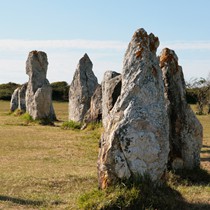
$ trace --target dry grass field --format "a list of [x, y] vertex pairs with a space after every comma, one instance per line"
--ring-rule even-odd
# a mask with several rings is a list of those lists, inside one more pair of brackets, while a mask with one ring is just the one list
[[[97, 188], [97, 171], [96, 166], [98, 151], [98, 142], [100, 135], [101, 127], [94, 130], [88, 129], [83, 131], [73, 130], [65, 130], [61, 129], [62, 121], [67, 121], [68, 115], [68, 104], [55, 102], [54, 105], [59, 122], [56, 122], [55, 126], [44, 126], [33, 123], [27, 124], [25, 120], [20, 117], [9, 114], [9, 102], [0, 101], [0, 197], [0, 209], [8, 210], [41, 209], [39, 210], [52, 209], [78, 209], [78, 197], [84, 193]], [[194, 181], [192, 184], [185, 184], [184, 178], [179, 184], [172, 180], [169, 184], [173, 189], [180, 193], [184, 200], [189, 203], [190, 209], [210, 209], [210, 184], [205, 180]], [[208, 176], [210, 176], [210, 115], [198, 116], [204, 128], [204, 134], [203, 147], [201, 153], [201, 164], [202, 168], [208, 170]], [[198, 173], [195, 177], [200, 177]]]

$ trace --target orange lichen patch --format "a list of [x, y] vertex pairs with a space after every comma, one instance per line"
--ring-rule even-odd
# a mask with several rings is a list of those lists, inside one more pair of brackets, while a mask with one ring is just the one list
[[38, 53], [38, 52], [39, 51], [35, 50], [31, 52], [35, 55], [39, 54]]
[[152, 51], [156, 51], [157, 47], [159, 44], [158, 45], [156, 44], [160, 42], [159, 41], [158, 37], [153, 36], [155, 37], [154, 38], [150, 43], [150, 50]]
[[170, 63], [170, 64], [174, 63], [174, 68], [171, 68], [171, 73], [174, 74], [178, 72], [179, 68], [178, 63], [176, 59], [172, 53], [170, 49], [166, 48], [162, 51], [162, 53], [160, 57], [160, 66], [161, 68], [165, 66], [165, 63]]
[[136, 58], [140, 58], [141, 60], [142, 56], [143, 49], [140, 49], [140, 50], [136, 52]]
[[108, 186], [108, 179], [107, 175], [103, 174], [101, 178], [101, 189], [106, 189]]

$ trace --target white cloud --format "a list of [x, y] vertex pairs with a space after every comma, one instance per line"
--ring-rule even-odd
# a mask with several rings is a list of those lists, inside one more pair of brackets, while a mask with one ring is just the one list
[[[40, 50], [45, 51], [48, 55], [49, 64], [48, 73], [49, 82], [65, 80], [69, 83], [71, 82], [77, 63], [86, 51], [93, 63], [93, 69], [100, 82], [102, 79], [103, 75], [106, 70], [112, 70], [121, 72], [122, 68], [123, 56], [127, 47], [127, 43], [119, 41], [82, 40], [0, 40], [0, 83], [11, 82], [9, 81], [20, 83], [27, 82], [28, 77], [25, 73], [25, 64], [28, 54], [31, 50]], [[202, 41], [188, 42], [179, 41], [175, 42], [162, 42], [159, 48], [167, 47], [178, 51], [178, 56], [180, 60], [180, 65], [182, 65], [185, 76], [188, 80], [191, 77], [199, 77], [201, 74], [204, 78], [210, 71], [209, 67], [210, 65], [210, 60], [207, 59], [210, 57], [210, 41]], [[198, 54], [196, 50], [202, 50], [202, 53]], [[205, 58], [202, 56], [205, 55]]]
[[164, 42], [160, 44], [160, 48], [168, 47], [169, 48], [175, 50], [210, 50], [210, 41], [177, 41], [175, 42]]
[[23, 50], [30, 49], [28, 50], [44, 48], [45, 49], [59, 49], [57, 48], [66, 49], [86, 49], [103, 50], [107, 49], [114, 50], [122, 50], [126, 48], [127, 44], [123, 42], [117, 41], [110, 41], [90, 40], [11, 40], [8, 39], [4, 40], [0, 40], [0, 49], [3, 50], [8, 50], [12, 51]]

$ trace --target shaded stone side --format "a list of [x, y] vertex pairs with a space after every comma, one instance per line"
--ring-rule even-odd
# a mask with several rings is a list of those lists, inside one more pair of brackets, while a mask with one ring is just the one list
[[84, 118], [84, 122], [86, 123], [95, 122], [100, 122], [102, 119], [102, 90], [101, 85], [98, 85], [94, 93], [91, 98], [90, 107], [86, 114]]
[[135, 176], [148, 174], [153, 180], [160, 180], [164, 173], [167, 164], [169, 149], [169, 125], [164, 96], [164, 87], [162, 77], [162, 72], [159, 66], [159, 61], [156, 55], [156, 50], [159, 45], [159, 39], [152, 34], [148, 34], [144, 29], [139, 29], [134, 34], [126, 52], [124, 59], [122, 77], [122, 86], [121, 93], [110, 113], [110, 119], [106, 128], [104, 128], [104, 132], [101, 138], [99, 155], [98, 160], [98, 179], [100, 188], [104, 188], [115, 183], [120, 179], [131, 179]]
[[27, 83], [26, 83], [22, 85], [19, 90], [18, 95], [18, 109], [24, 112], [26, 111], [26, 99], [25, 101], [27, 87]]
[[109, 119], [109, 114], [117, 100], [121, 92], [122, 81], [121, 80], [121, 74], [118, 73], [114, 71], [106, 71], [104, 75], [104, 77], [102, 83], [102, 118], [103, 126], [106, 127], [108, 123]]
[[98, 85], [98, 83], [97, 79], [92, 70], [93, 65], [90, 59], [86, 53], [80, 60], [74, 75], [73, 80], [70, 86], [69, 91], [69, 120], [77, 121], [78, 122], [82, 122], [84, 119], [85, 115], [89, 109], [90, 108], [90, 104], [91, 98], [95, 91]]
[[13, 112], [17, 109], [18, 109], [18, 99], [19, 99], [18, 95], [20, 88], [21, 87], [19, 87], [15, 89], [11, 97], [10, 106], [10, 111]]
[[45, 52], [39, 51], [31, 51], [28, 56], [28, 58], [26, 62], [26, 73], [28, 74], [29, 78], [29, 79], [26, 92], [26, 108], [27, 112], [31, 115], [33, 119], [46, 119], [54, 121], [56, 118], [54, 110], [52, 103], [52, 89], [49, 82], [46, 78], [48, 63], [47, 55]]
[[186, 100], [186, 96], [185, 83], [183, 74], [181, 66], [178, 65], [178, 58], [174, 51], [167, 48], [162, 50], [160, 57], [160, 66], [162, 70], [163, 74], [163, 78], [165, 87], [165, 95], [167, 102], [167, 110], [169, 118], [169, 129], [170, 151], [169, 156], [168, 167], [173, 169], [184, 168], [191, 169], [200, 165], [200, 151], [202, 144], [202, 138], [203, 134], [202, 127], [200, 123], [191, 109]]

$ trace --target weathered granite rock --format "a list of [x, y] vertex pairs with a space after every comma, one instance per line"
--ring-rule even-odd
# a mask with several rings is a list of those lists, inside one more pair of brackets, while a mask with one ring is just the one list
[[26, 96], [26, 108], [27, 112], [31, 115], [33, 119], [47, 119], [52, 121], [56, 119], [56, 118], [52, 103], [52, 89], [49, 82], [46, 78], [48, 63], [47, 56], [45, 52], [37, 51], [31, 51], [26, 62], [26, 72], [29, 76], [29, 79], [27, 87]]
[[91, 98], [90, 107], [85, 116], [84, 120], [86, 123], [95, 122], [100, 122], [102, 119], [102, 90], [101, 85], [98, 85], [94, 93]]
[[17, 109], [18, 109], [18, 95], [20, 87], [19, 87], [15, 89], [11, 97], [10, 106], [10, 111], [13, 112]]
[[24, 112], [26, 111], [26, 101], [25, 99], [27, 86], [28, 84], [26, 83], [24, 84], [20, 87], [20, 88], [18, 92], [18, 109]]
[[78, 122], [82, 122], [87, 111], [89, 111], [91, 98], [94, 93], [97, 86], [98, 86], [98, 82], [97, 79], [92, 70], [93, 65], [90, 59], [86, 53], [80, 60], [74, 75], [73, 80], [70, 86], [69, 93], [69, 120], [77, 121]]
[[102, 136], [100, 144], [100, 149], [98, 161], [98, 173], [99, 185], [102, 189], [113, 184], [120, 179], [130, 179], [134, 176], [149, 174], [152, 180], [159, 180], [163, 175], [167, 164], [169, 149], [169, 125], [164, 96], [164, 88], [161, 70], [159, 66], [159, 61], [156, 55], [156, 50], [159, 45], [159, 39], [152, 34], [148, 35], [144, 29], [139, 29], [134, 34], [126, 52], [124, 60], [122, 76], [122, 86], [121, 93], [110, 113], [110, 120]]
[[114, 71], [106, 71], [104, 75], [104, 77], [102, 83], [102, 120], [104, 129], [106, 127], [107, 127], [109, 120], [109, 114], [118, 98], [120, 94], [121, 90], [121, 74], [118, 73]]
[[191, 169], [200, 165], [200, 151], [202, 144], [202, 127], [200, 123], [191, 109], [186, 100], [186, 94], [184, 76], [183, 77], [182, 67], [178, 65], [178, 58], [174, 51], [166, 48], [161, 51], [160, 57], [160, 66], [162, 70], [165, 88], [165, 95], [167, 102], [167, 110], [169, 117], [169, 128], [170, 132], [169, 136], [170, 144], [170, 149], [168, 166], [175, 169], [182, 168], [186, 168]]

